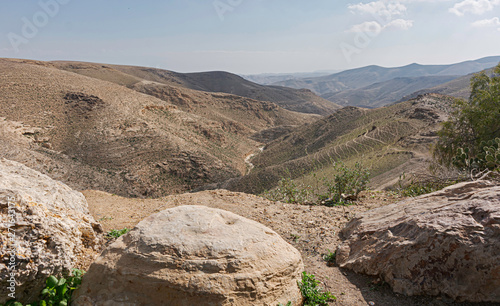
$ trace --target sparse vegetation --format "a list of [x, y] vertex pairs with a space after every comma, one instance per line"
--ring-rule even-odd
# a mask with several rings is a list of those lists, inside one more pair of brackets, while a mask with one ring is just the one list
[[[40, 292], [41, 299], [40, 301], [28, 304], [25, 306], [65, 306], [71, 304], [71, 298], [73, 291], [77, 289], [81, 285], [82, 277], [85, 272], [74, 268], [69, 276], [58, 278], [52, 275], [47, 278], [46, 283], [46, 287]], [[23, 304], [14, 300], [11, 300], [4, 304], [6, 306], [22, 306]]]
[[498, 143], [495, 139], [500, 138], [500, 63], [494, 70], [493, 76], [488, 76], [484, 72], [476, 74], [471, 80], [471, 93], [468, 101], [456, 100], [454, 111], [439, 133], [439, 140], [434, 151], [435, 157], [443, 164], [456, 167], [466, 172], [470, 179], [474, 179], [488, 171], [498, 170], [500, 157], [498, 149]]
[[327, 305], [328, 301], [336, 299], [334, 295], [327, 291], [323, 292], [322, 288], [318, 286], [320, 282], [316, 280], [314, 275], [308, 274], [304, 271], [302, 274], [302, 280], [298, 282], [298, 284], [302, 294], [305, 299], [304, 304], [306, 306]]
[[400, 177], [397, 186], [397, 192], [401, 195], [407, 197], [414, 197], [433, 192], [439, 190], [458, 181], [447, 178], [436, 177], [429, 175], [422, 175], [410, 174], [408, 179], [406, 174], [404, 172]]
[[315, 183], [315, 187], [297, 183], [290, 177], [290, 172], [287, 171], [287, 177], [283, 177], [278, 183], [278, 187], [270, 191], [263, 193], [264, 197], [274, 201], [282, 201], [288, 203], [315, 203], [329, 206], [342, 205], [346, 205], [356, 200], [360, 192], [366, 189], [369, 179], [370, 172], [359, 163], [356, 163], [354, 167], [350, 168], [341, 162], [334, 162], [333, 168], [335, 172], [332, 178], [326, 177], [320, 178], [314, 175]]
[[123, 235], [129, 232], [131, 230], [127, 228], [122, 228], [124, 229], [116, 230], [111, 230], [111, 231], [106, 234], [108, 235], [106, 235], [108, 239], [118, 238]]
[[327, 265], [331, 266], [335, 264], [336, 262], [336, 251], [331, 251], [329, 249], [327, 253], [323, 255], [323, 259], [327, 262]]
[[334, 169], [336, 173], [333, 179], [324, 178], [325, 184], [327, 188], [327, 192], [324, 194], [320, 194], [318, 197], [322, 204], [329, 206], [338, 205], [344, 205], [356, 200], [360, 192], [366, 189], [369, 179], [370, 174], [368, 170], [362, 167], [360, 163], [355, 164], [354, 168], [348, 168], [342, 162], [334, 164]]
[[310, 187], [299, 184], [292, 180], [288, 171], [287, 172], [288, 177], [282, 177], [278, 184], [276, 188], [270, 191], [264, 193], [265, 197], [271, 200], [276, 201], [281, 201], [287, 203], [302, 203], [306, 202], [311, 194]]

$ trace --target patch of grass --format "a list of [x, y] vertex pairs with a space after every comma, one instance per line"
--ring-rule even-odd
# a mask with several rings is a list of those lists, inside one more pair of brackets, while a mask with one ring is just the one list
[[320, 282], [316, 280], [314, 275], [308, 274], [304, 271], [302, 274], [302, 280], [298, 282], [298, 285], [302, 294], [305, 299], [304, 306], [315, 306], [319, 305], [322, 306], [327, 305], [328, 301], [337, 299], [334, 295], [327, 291], [323, 292], [322, 288], [318, 286]]
[[336, 251], [331, 252], [333, 251], [328, 250], [328, 252], [322, 256], [323, 258], [327, 263], [327, 265], [332, 266], [336, 263]]
[[410, 180], [406, 179], [406, 174], [403, 173], [399, 178], [397, 190], [400, 195], [407, 197], [416, 197], [421, 195], [426, 194], [443, 189], [443, 188], [458, 182], [458, 180], [440, 179], [441, 178], [432, 177], [429, 175], [423, 176], [419, 176], [412, 173]]
[[123, 235], [129, 232], [131, 230], [127, 228], [124, 228], [120, 230], [111, 230], [111, 231], [106, 234], [108, 235], [106, 235], [108, 239], [118, 238]]

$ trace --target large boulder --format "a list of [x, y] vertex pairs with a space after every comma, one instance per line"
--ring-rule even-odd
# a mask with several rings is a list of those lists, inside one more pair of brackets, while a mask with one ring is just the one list
[[89, 213], [86, 200], [82, 194], [73, 190], [67, 186], [21, 164], [4, 159], [0, 159], [0, 304], [14, 297], [20, 302], [27, 303], [37, 299], [49, 275], [59, 275], [67, 273], [74, 267], [80, 267], [84, 261], [91, 261], [98, 253], [100, 246], [102, 234], [102, 229]]
[[346, 239], [337, 249], [337, 262], [341, 267], [348, 268], [360, 273], [379, 276], [392, 287], [394, 291], [408, 295], [435, 295], [444, 294], [459, 301], [484, 302], [500, 302], [500, 187], [484, 181], [457, 184], [436, 192], [369, 211], [350, 221], [340, 234]]
[[300, 253], [272, 230], [259, 223], [223, 210], [194, 205], [168, 209], [150, 216], [139, 223], [134, 229], [111, 244], [91, 266], [84, 278], [81, 288], [74, 294], [76, 305], [272, 305], [285, 304], [289, 301], [298, 306], [302, 299], [297, 283], [303, 270], [303, 264]]

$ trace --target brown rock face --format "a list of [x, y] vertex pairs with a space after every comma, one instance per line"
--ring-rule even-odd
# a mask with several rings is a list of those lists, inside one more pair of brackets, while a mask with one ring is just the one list
[[121, 237], [103, 252], [90, 268], [84, 279], [82, 286], [75, 295], [77, 305], [228, 305], [275, 305], [292, 301], [293, 305], [297, 305], [303, 301], [297, 285], [303, 265], [300, 253], [272, 230], [256, 222], [226, 211], [202, 206], [180, 206], [154, 214], [139, 223], [131, 232]]
[[73, 190], [67, 186], [21, 164], [4, 159], [0, 159], [0, 303], [4, 303], [13, 297], [24, 304], [38, 299], [40, 291], [45, 287], [45, 281], [49, 275], [59, 275], [70, 272], [71, 268], [82, 267], [85, 261], [91, 261], [100, 248], [102, 237], [102, 228], [95, 221], [88, 211], [87, 202], [81, 193]]
[[483, 181], [458, 184], [430, 194], [369, 211], [349, 222], [341, 233], [346, 240], [337, 248], [337, 263], [342, 267], [348, 268], [360, 273], [379, 275], [397, 292], [409, 295], [434, 295], [445, 294], [457, 300], [476, 302], [500, 302], [500, 187]]

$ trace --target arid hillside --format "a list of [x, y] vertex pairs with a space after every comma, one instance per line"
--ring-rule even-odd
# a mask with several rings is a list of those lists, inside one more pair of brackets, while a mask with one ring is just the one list
[[[327, 94], [323, 97], [343, 106], [353, 106], [369, 108], [376, 108], [391, 104], [398, 100], [402, 97], [415, 92], [423, 88], [433, 87], [439, 84], [445, 83], [456, 79], [458, 76], [425, 76], [421, 77], [407, 77], [395, 78], [391, 80], [377, 83], [358, 89], [351, 89], [331, 94]], [[406, 101], [406, 99], [401, 101]]]
[[248, 81], [237, 75], [222, 71], [193, 73], [179, 73], [162, 69], [133, 66], [107, 65], [76, 62], [52, 62], [55, 66], [61, 69], [120, 84], [141, 91], [143, 84], [148, 84], [149, 88], [165, 85], [206, 92], [231, 94], [247, 98], [275, 103], [281, 107], [292, 111], [323, 115], [330, 114], [341, 107], [316, 95], [309, 90], [296, 89], [278, 86], [265, 86]]
[[[430, 93], [434, 93], [441, 94], [463, 99], [468, 99], [471, 93], [470, 82], [472, 78], [476, 73], [472, 73], [453, 80], [437, 86], [420, 90], [413, 93], [404, 97], [401, 101], [403, 101], [417, 97], [419, 95]], [[486, 74], [491, 76], [493, 73], [493, 68], [483, 70]]]
[[233, 190], [258, 194], [276, 185], [281, 178], [289, 176], [307, 184], [314, 184], [313, 178], [332, 176], [332, 162], [341, 161], [349, 165], [359, 162], [371, 171], [372, 188], [383, 188], [395, 184], [401, 174], [426, 168], [431, 159], [430, 146], [436, 139], [441, 122], [447, 118], [452, 98], [435, 94], [428, 94], [399, 104], [372, 110], [353, 107], [347, 107], [312, 124], [296, 128], [291, 132], [268, 143], [263, 151], [251, 161], [255, 168], [246, 177], [231, 179], [221, 186]]
[[[218, 182], [244, 174], [246, 170], [245, 157], [259, 146], [250, 136], [262, 130], [285, 124], [302, 124], [314, 120], [318, 116], [288, 111], [270, 102], [265, 102], [223, 93], [209, 93], [164, 85], [151, 87], [151, 83], [102, 67], [98, 72], [114, 78], [111, 82], [62, 70], [49, 62], [8, 59], [0, 59], [0, 128], [1, 156], [17, 161], [68, 184], [75, 189], [95, 189], [128, 196], [153, 197], [186, 191], [210, 183]], [[141, 93], [122, 85], [132, 86], [151, 95]]]

